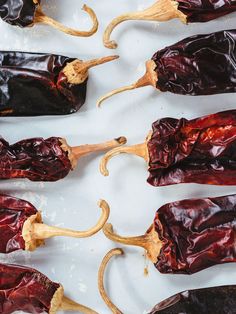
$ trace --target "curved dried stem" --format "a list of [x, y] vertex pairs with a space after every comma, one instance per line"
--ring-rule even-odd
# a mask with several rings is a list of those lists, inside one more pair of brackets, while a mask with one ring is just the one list
[[63, 295], [62, 302], [60, 308], [62, 310], [69, 311], [73, 311], [86, 314], [98, 314], [97, 312], [83, 305], [77, 303], [64, 296]]
[[103, 36], [103, 40], [104, 46], [108, 48], [113, 49], [117, 48], [117, 43], [113, 40], [109, 40], [112, 32], [116, 26], [125, 21], [132, 20], [158, 21], [167, 21], [175, 18], [179, 18], [186, 23], [186, 16], [180, 11], [178, 11], [178, 2], [173, 0], [160, 0], [155, 2], [152, 6], [142, 11], [127, 13], [113, 19], [111, 23], [107, 27], [105, 31]]
[[108, 296], [105, 289], [104, 284], [104, 276], [107, 265], [112, 257], [119, 255], [123, 255], [124, 253], [124, 251], [122, 249], [118, 248], [114, 249], [113, 249], [108, 252], [103, 259], [101, 264], [99, 268], [98, 275], [98, 286], [100, 294], [102, 298], [106, 304], [113, 314], [123, 314], [112, 302]]
[[97, 103], [97, 106], [100, 107], [103, 102], [104, 101], [114, 95], [121, 93], [125, 91], [132, 90], [143, 87], [148, 86], [154, 86], [152, 87], [156, 88], [156, 84], [158, 80], [158, 78], [157, 74], [155, 70], [156, 69], [156, 65], [154, 61], [152, 60], [148, 60], [146, 63], [146, 72], [144, 76], [140, 78], [137, 82], [131, 85], [113, 90], [113, 91], [108, 93], [100, 98]]
[[148, 248], [148, 244], [149, 238], [146, 234], [144, 235], [132, 237], [124, 237], [114, 233], [112, 224], [108, 223], [106, 223], [103, 228], [103, 231], [106, 237], [111, 240], [122, 244], [135, 246], [142, 247], [147, 250]]
[[122, 244], [136, 246], [141, 247], [145, 249], [148, 257], [153, 263], [156, 263], [162, 247], [162, 244], [156, 231], [154, 225], [152, 225], [149, 229], [146, 234], [140, 236], [130, 237], [124, 237], [114, 233], [112, 224], [108, 223], [106, 223], [103, 228], [103, 231], [106, 237], [111, 240]]
[[55, 20], [51, 18], [44, 14], [42, 10], [40, 5], [38, 5], [35, 15], [34, 19], [34, 23], [44, 23], [53, 27], [60, 31], [68, 34], [73, 36], [88, 37], [89, 37], [96, 33], [98, 29], [98, 20], [96, 15], [94, 11], [89, 7], [85, 5], [83, 6], [82, 10], [83, 10], [88, 13], [92, 20], [93, 24], [90, 30], [88, 31], [83, 31], [77, 30], [67, 27]]
[[147, 142], [144, 142], [144, 143], [131, 146], [127, 146], [121, 147], [116, 148], [109, 151], [104, 155], [100, 162], [100, 171], [102, 175], [107, 176], [109, 175], [109, 172], [107, 168], [107, 165], [110, 159], [115, 156], [124, 153], [129, 154], [133, 154], [142, 158], [147, 162], [148, 162], [149, 158], [148, 150], [147, 146]]
[[69, 83], [74, 84], [80, 84], [84, 82], [88, 77], [88, 70], [93, 67], [112, 61], [119, 58], [119, 56], [115, 55], [113, 56], [109, 56], [97, 59], [90, 60], [86, 61], [83, 61], [78, 59], [71, 62], [67, 64], [63, 70], [64, 75], [66, 76]]
[[110, 210], [109, 206], [105, 200], [100, 200], [98, 204], [98, 206], [102, 209], [102, 213], [101, 216], [95, 226], [85, 231], [76, 231], [68, 229], [61, 228], [50, 226], [40, 223], [34, 223], [32, 227], [31, 234], [32, 241], [33, 240], [38, 239], [42, 240], [43, 239], [51, 238], [57, 236], [62, 236], [78, 238], [82, 238], [89, 237], [95, 234], [101, 230], [109, 218]]
[[113, 139], [113, 140], [102, 143], [96, 144], [90, 144], [82, 145], [74, 147], [70, 147], [67, 143], [65, 139], [61, 139], [61, 148], [68, 153], [68, 157], [70, 160], [73, 169], [76, 167], [77, 163], [80, 158], [89, 154], [101, 151], [107, 150], [123, 145], [128, 141], [125, 137], [118, 137], [120, 138]]

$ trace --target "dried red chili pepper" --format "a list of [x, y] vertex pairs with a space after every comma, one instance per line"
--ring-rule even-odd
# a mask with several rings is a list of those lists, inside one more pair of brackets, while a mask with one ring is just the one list
[[86, 61], [53, 54], [35, 53], [0, 51], [0, 115], [5, 116], [26, 116], [49, 115], [57, 115], [70, 114], [78, 111], [85, 101], [86, 97], [86, 92], [88, 77], [88, 70], [92, 67], [111, 61], [118, 58], [118, 56], [112, 56]]
[[103, 229], [106, 236], [113, 241], [129, 245], [133, 245], [142, 247], [146, 250], [148, 258], [153, 262], [155, 266], [161, 273], [184, 274], [192, 274], [214, 265], [232, 262], [236, 262], [235, 241], [236, 213], [236, 195], [230, 195], [221, 197], [201, 199], [190, 199], [169, 203], [163, 206], [157, 211], [153, 223], [143, 236], [133, 237], [121, 237], [113, 232], [113, 228], [111, 224], [106, 224]]
[[[229, 285], [225, 286], [221, 286], [199, 289], [189, 290], [181, 292], [164, 300], [156, 305], [148, 314], [200, 314], [198, 313], [205, 314], [213, 313], [216, 314], [233, 314], [235, 311], [236, 303], [235, 299], [236, 293], [236, 285]], [[112, 250], [107, 253], [102, 262], [99, 270], [98, 281], [99, 290], [102, 297], [104, 301], [110, 309], [112, 313], [117, 314], [123, 314], [112, 302], [106, 292], [104, 286], [104, 275], [106, 267], [108, 263], [113, 256], [118, 255], [124, 254], [123, 250], [118, 248]]]
[[0, 312], [3, 314], [10, 314], [16, 311], [23, 311], [34, 314], [39, 313], [44, 313], [55, 314], [58, 310], [74, 311], [89, 314], [99, 314], [87, 307], [86, 307], [75, 302], [64, 296], [64, 290], [62, 285], [51, 281], [44, 275], [35, 269], [17, 265], [4, 264], [0, 264]]
[[121, 23], [129, 20], [162, 21], [160, 22], [167, 21], [177, 18], [185, 24], [189, 23], [198, 22], [206, 22], [234, 12], [236, 9], [236, 5], [235, 1], [231, 0], [216, 1], [206, 0], [203, 1], [199, 0], [195, 1], [183, 0], [157, 0], [153, 5], [142, 11], [133, 12], [124, 14], [112, 20], [112, 21], [107, 27], [104, 33], [103, 38], [104, 45], [108, 48], [113, 49], [117, 47], [117, 43], [110, 39], [111, 34], [115, 27]]
[[33, 251], [38, 247], [44, 244], [44, 240], [56, 236], [65, 236], [79, 238], [89, 237], [100, 231], [106, 222], [109, 216], [109, 205], [103, 200], [99, 201], [98, 205], [102, 210], [102, 214], [99, 220], [95, 226], [86, 231], [78, 231], [50, 226], [43, 224], [41, 213], [28, 201], [17, 198], [7, 195], [0, 194], [0, 253], [9, 253], [20, 249], [29, 251]]
[[183, 95], [190, 95], [194, 96], [201, 95], [207, 95], [223, 93], [236, 92], [236, 86], [235, 79], [236, 73], [236, 68], [234, 62], [236, 51], [236, 30], [225, 30], [219, 32], [208, 34], [191, 36], [175, 44], [156, 52], [151, 59], [146, 62], [146, 74], [135, 83], [129, 86], [115, 90], [102, 97], [98, 102], [98, 106], [106, 99], [113, 95], [127, 90], [131, 90], [150, 85], [163, 92], [170, 92]]
[[103, 175], [108, 175], [109, 173], [106, 167], [107, 163], [111, 157], [122, 153], [135, 154], [145, 159], [149, 165], [149, 172], [148, 183], [154, 186], [162, 186], [181, 183], [194, 183], [220, 185], [236, 185], [236, 110], [230, 110], [191, 120], [183, 119], [163, 118], [153, 123], [152, 130], [145, 143], [132, 146], [114, 149], [107, 153], [103, 158], [100, 165], [100, 170]]
[[98, 26], [98, 21], [95, 12], [88, 6], [84, 5], [82, 9], [89, 15], [91, 19], [93, 24], [90, 30], [86, 31], [82, 31], [69, 28], [60, 23], [44, 14], [42, 10], [41, 4], [41, 0], [1, 0], [0, 7], [0, 18], [4, 21], [12, 25], [22, 27], [27, 27], [35, 25], [37, 23], [43, 23], [51, 26], [62, 32], [75, 36], [86, 37], [92, 36], [93, 34], [97, 32]]
[[75, 147], [70, 147], [65, 140], [59, 137], [52, 137], [47, 139], [39, 138], [34, 138], [23, 140], [11, 145], [1, 137], [0, 140], [0, 179], [21, 178], [27, 178], [32, 181], [56, 181], [61, 179], [68, 175], [69, 172], [75, 168], [79, 159], [80, 158], [91, 153], [104, 150], [124, 144], [127, 140], [123, 137], [122, 137], [103, 143], [99, 144], [83, 145]]

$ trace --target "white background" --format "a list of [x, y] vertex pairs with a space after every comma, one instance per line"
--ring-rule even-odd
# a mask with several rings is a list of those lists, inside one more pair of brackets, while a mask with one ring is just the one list
[[[145, 60], [149, 59], [155, 51], [193, 34], [210, 32], [234, 27], [235, 14], [208, 23], [184, 26], [178, 20], [164, 23], [146, 22], [127, 22], [118, 27], [112, 36], [120, 45], [116, 51], [103, 48], [102, 35], [105, 27], [112, 18], [124, 12], [143, 9], [153, 2], [145, 0], [128, 1], [124, 0], [88, 0], [87, 4], [94, 8], [100, 21], [99, 33], [90, 38], [77, 38], [57, 32], [46, 26], [38, 26], [22, 30], [0, 22], [1, 34], [0, 49], [42, 52], [51, 52], [86, 59], [113, 54], [120, 54], [120, 60], [91, 70], [86, 103], [77, 114], [68, 116], [25, 118], [0, 118], [0, 134], [11, 143], [24, 138], [38, 136], [42, 137], [59, 136], [65, 137], [71, 145], [99, 142], [123, 135], [127, 136], [129, 144], [142, 142], [155, 120], [166, 116], [191, 118], [235, 107], [236, 95], [231, 94], [206, 97], [189, 97], [160, 93], [149, 87], [119, 95], [106, 102], [100, 110], [95, 107], [96, 100], [107, 91], [133, 82], [143, 74]], [[199, 185], [181, 185], [159, 188], [154, 188], [146, 183], [147, 168], [143, 160], [133, 156], [123, 155], [112, 160], [109, 165], [110, 177], [105, 178], [97, 171], [101, 154], [80, 161], [76, 170], [63, 180], [55, 183], [32, 183], [26, 180], [1, 181], [1, 191], [27, 199], [43, 212], [44, 221], [49, 224], [78, 229], [86, 229], [95, 223], [100, 214], [96, 201], [103, 197], [110, 204], [111, 210], [110, 220], [118, 232], [124, 235], [136, 235], [144, 233], [151, 223], [156, 209], [167, 202], [194, 197], [218, 196], [235, 192], [235, 187], [219, 187]], [[146, 313], [158, 302], [171, 295], [186, 289], [236, 283], [236, 269], [234, 264], [213, 267], [192, 276], [182, 275], [162, 275], [149, 263], [149, 276], [144, 276], [145, 261], [142, 249], [130, 247], [125, 249], [126, 255], [113, 260], [107, 272], [106, 285], [112, 300], [127, 314]], [[21, 264], [33, 267], [45, 273], [50, 279], [62, 283], [68, 296], [104, 314], [109, 312], [99, 295], [97, 287], [97, 271], [101, 260], [107, 251], [116, 245], [106, 239], [102, 232], [89, 239], [72, 239], [60, 238], [47, 241], [46, 246], [33, 253], [22, 252], [0, 257], [1, 261]], [[80, 9], [84, 2], [77, 0], [49, 0], [42, 2], [46, 13], [71, 26], [86, 29], [91, 25], [89, 19]]]

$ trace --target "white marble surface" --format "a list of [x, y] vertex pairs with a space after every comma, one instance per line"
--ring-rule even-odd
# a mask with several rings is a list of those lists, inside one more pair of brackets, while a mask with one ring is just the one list
[[[46, 26], [38, 26], [22, 30], [0, 22], [1, 39], [0, 50], [14, 50], [50, 52], [85, 58], [92, 58], [116, 53], [120, 55], [120, 60], [91, 70], [88, 88], [87, 102], [77, 114], [62, 117], [14, 118], [0, 118], [0, 134], [12, 143], [23, 138], [38, 136], [47, 137], [52, 135], [66, 137], [70, 145], [98, 142], [122, 135], [127, 136], [130, 144], [143, 141], [153, 121], [159, 118], [167, 116], [191, 118], [235, 107], [236, 95], [231, 94], [206, 97], [189, 97], [161, 94], [149, 88], [145, 88], [117, 96], [106, 102], [99, 111], [94, 104], [99, 96], [112, 89], [132, 82], [142, 75], [144, 68], [144, 61], [152, 56], [155, 51], [187, 36], [199, 33], [205, 33], [234, 27], [236, 14], [205, 24], [184, 26], [178, 21], [160, 24], [152, 22], [129, 22], [122, 24], [112, 35], [119, 43], [119, 47], [115, 52], [102, 47], [102, 32], [109, 21], [122, 12], [141, 9], [153, 1], [102, 0], [98, 1], [88, 0], [87, 4], [94, 8], [100, 21], [99, 33], [89, 39], [77, 38], [59, 33]], [[130, 156], [124, 156], [113, 159], [110, 165], [110, 177], [104, 178], [99, 173], [98, 166], [101, 155], [79, 161], [77, 169], [65, 179], [55, 183], [32, 183], [24, 180], [2, 181], [0, 186], [2, 191], [27, 199], [42, 210], [45, 222], [61, 226], [84, 229], [92, 225], [100, 214], [97, 204], [98, 199], [103, 198], [108, 201], [111, 207], [110, 221], [121, 234], [134, 235], [144, 233], [151, 223], [156, 209], [164, 203], [185, 198], [212, 196], [234, 193], [235, 187], [221, 187], [194, 185], [182, 185], [160, 188], [153, 188], [146, 183], [147, 173], [145, 165], [141, 159]], [[235, 264], [214, 267], [191, 276], [177, 275], [161, 275], [149, 263], [149, 275], [145, 278], [144, 273], [145, 260], [141, 248], [125, 248], [126, 256], [112, 261], [106, 276], [107, 289], [115, 303], [127, 314], [146, 313], [154, 304], [175, 293], [185, 289], [236, 283], [236, 269]], [[97, 270], [104, 253], [116, 246], [100, 233], [92, 238], [79, 240], [60, 238], [47, 241], [47, 245], [32, 254], [23, 252], [0, 257], [0, 261], [29, 265], [43, 272], [53, 280], [63, 284], [68, 296], [95, 309], [102, 314], [110, 313], [99, 296], [97, 285]], [[72, 26], [89, 27], [89, 19], [80, 9], [84, 2], [77, 0], [50, 0], [42, 1], [49, 14]]]

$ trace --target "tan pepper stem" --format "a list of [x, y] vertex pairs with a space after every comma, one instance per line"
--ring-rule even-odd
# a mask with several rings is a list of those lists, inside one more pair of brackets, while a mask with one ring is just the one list
[[89, 154], [105, 150], [108, 150], [125, 144], [127, 141], [125, 137], [118, 137], [120, 138], [113, 139], [113, 140], [98, 144], [90, 144], [82, 145], [74, 147], [70, 147], [67, 143], [65, 139], [60, 138], [61, 146], [62, 150], [63, 150], [68, 153], [68, 157], [71, 163], [72, 169], [74, 169], [77, 165], [78, 161], [80, 158]]
[[93, 34], [97, 32], [98, 28], [98, 20], [94, 11], [89, 7], [85, 5], [83, 6], [82, 10], [83, 10], [88, 13], [92, 20], [93, 24], [90, 30], [88, 31], [83, 31], [77, 30], [70, 28], [67, 27], [55, 20], [51, 18], [44, 14], [42, 10], [40, 5], [38, 5], [36, 11], [34, 19], [34, 23], [44, 23], [53, 27], [62, 32], [75, 36], [86, 37], [92, 36]]
[[186, 16], [180, 11], [178, 11], [178, 2], [174, 0], [160, 0], [155, 2], [152, 6], [142, 11], [127, 13], [113, 19], [111, 23], [107, 27], [105, 31], [103, 36], [103, 40], [104, 46], [108, 48], [113, 49], [117, 48], [117, 44], [114, 40], [110, 40], [111, 34], [116, 26], [125, 21], [132, 20], [155, 21], [161, 21], [161, 22], [170, 20], [175, 18], [179, 18], [186, 23]]
[[146, 234], [140, 236], [130, 237], [124, 237], [114, 233], [112, 224], [108, 223], [106, 223], [103, 228], [103, 231], [106, 237], [111, 240], [122, 244], [136, 246], [144, 248], [149, 259], [154, 263], [156, 263], [162, 247], [162, 244], [156, 231], [154, 225], [152, 225], [149, 229]]
[[101, 230], [108, 219], [110, 213], [110, 209], [108, 204], [107, 204], [105, 200], [100, 200], [98, 204], [98, 206], [102, 209], [102, 213], [96, 225], [86, 231], [76, 231], [68, 229], [61, 228], [50, 226], [41, 223], [35, 223], [33, 224], [32, 233], [32, 238], [35, 239], [44, 239], [51, 238], [57, 236], [62, 236], [78, 238], [82, 238], [89, 237], [95, 234]]
[[81, 157], [92, 153], [110, 149], [121, 145], [124, 145], [127, 141], [125, 137], [120, 137], [104, 143], [96, 144], [88, 144], [75, 147], [72, 147], [72, 152], [76, 157], [77, 159], [81, 158]]
[[73, 311], [82, 313], [87, 314], [98, 314], [97, 312], [83, 305], [77, 303], [64, 296], [63, 295], [62, 302], [60, 308], [62, 310], [69, 311]]
[[148, 60], [146, 63], [146, 72], [144, 76], [140, 78], [137, 82], [131, 85], [113, 90], [113, 91], [108, 93], [100, 98], [97, 103], [97, 106], [100, 107], [102, 103], [102, 102], [111, 97], [114, 95], [121, 93], [125, 91], [132, 90], [143, 87], [148, 86], [153, 86], [155, 89], [158, 79], [158, 78], [157, 74], [155, 70], [156, 69], [156, 65], [154, 61], [152, 60]]
[[100, 171], [102, 175], [107, 176], [109, 175], [109, 172], [107, 168], [107, 165], [110, 159], [115, 156], [124, 153], [129, 154], [133, 154], [143, 158], [147, 163], [149, 159], [148, 154], [147, 142], [144, 142], [144, 143], [131, 146], [118, 147], [107, 152], [103, 157], [100, 162]]
[[101, 58], [85, 61], [80, 60], [78, 59], [71, 62], [67, 64], [63, 70], [64, 75], [66, 76], [69, 83], [74, 84], [80, 84], [84, 82], [88, 77], [88, 70], [93, 67], [112, 61], [119, 58], [119, 56], [115, 55], [113, 56], [109, 56]]
[[117, 255], [123, 255], [124, 253], [124, 251], [122, 249], [118, 248], [114, 249], [113, 249], [108, 252], [103, 259], [101, 264], [99, 268], [98, 275], [98, 286], [100, 294], [102, 298], [106, 304], [113, 314], [123, 314], [112, 302], [108, 296], [105, 290], [104, 283], [104, 276], [107, 265], [112, 257], [116, 256]]
[[112, 224], [108, 223], [106, 223], [103, 228], [103, 231], [106, 237], [111, 240], [118, 243], [135, 246], [142, 247], [147, 250], [149, 245], [148, 242], [149, 242], [149, 238], [146, 234], [144, 235], [132, 237], [124, 237], [114, 233]]

